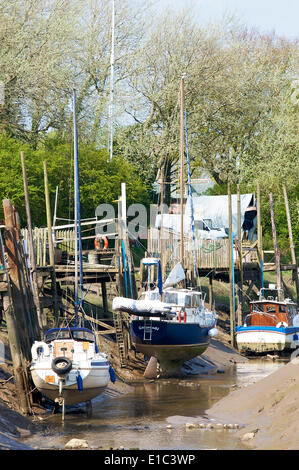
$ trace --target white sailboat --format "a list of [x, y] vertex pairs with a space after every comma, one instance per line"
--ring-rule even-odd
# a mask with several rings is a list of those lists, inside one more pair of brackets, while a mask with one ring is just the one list
[[[75, 276], [74, 297], [75, 325], [70, 327], [53, 328], [46, 332], [43, 341], [35, 341], [32, 347], [32, 363], [30, 368], [34, 384], [41, 393], [63, 406], [63, 417], [64, 415], [64, 406], [85, 402], [90, 405], [90, 400], [101, 394], [107, 386], [110, 379], [114, 381], [115, 376], [106, 354], [98, 350], [95, 334], [89, 329], [84, 327], [84, 305], [83, 274], [80, 217], [79, 176], [76, 113], [76, 93], [74, 89], [73, 96], [74, 118], [74, 183], [75, 205]], [[81, 325], [78, 324], [79, 310], [81, 310]], [[79, 286], [81, 291], [80, 299], [78, 292]], [[78, 270], [80, 274], [80, 283], [78, 277]], [[80, 265], [78, 267], [78, 253]]]

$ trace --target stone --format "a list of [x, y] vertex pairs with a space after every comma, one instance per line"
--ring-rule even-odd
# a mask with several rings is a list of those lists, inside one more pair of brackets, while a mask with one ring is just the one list
[[65, 449], [80, 449], [87, 448], [89, 447], [87, 441], [85, 440], [79, 439], [73, 438], [75, 439], [72, 439], [65, 444]]
[[206, 424], [205, 423], [201, 423], [200, 422], [199, 427], [203, 429], [204, 428], [206, 428]]
[[32, 432], [28, 429], [25, 429], [17, 427], [18, 432], [20, 433], [20, 437], [23, 438], [31, 436]]
[[172, 429], [172, 425], [170, 424], [166, 426], [166, 429]]
[[186, 428], [191, 429], [196, 427], [197, 426], [193, 423], [186, 423]]
[[210, 423], [208, 423], [206, 427], [209, 429], [213, 429], [214, 428], [214, 424]]
[[246, 440], [250, 440], [254, 438], [255, 434], [254, 432], [248, 432], [250, 433], [245, 433], [241, 438], [241, 440], [246, 441]]

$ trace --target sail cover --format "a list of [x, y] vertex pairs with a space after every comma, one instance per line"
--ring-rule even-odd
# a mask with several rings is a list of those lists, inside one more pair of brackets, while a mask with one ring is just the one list
[[115, 311], [124, 311], [131, 314], [146, 313], [152, 314], [159, 313], [167, 313], [171, 311], [172, 307], [170, 304], [165, 303], [158, 300], [137, 300], [121, 297], [114, 297], [112, 305], [112, 309]]

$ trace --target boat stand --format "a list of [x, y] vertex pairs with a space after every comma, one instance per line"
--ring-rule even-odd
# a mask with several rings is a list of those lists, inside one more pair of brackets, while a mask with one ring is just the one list
[[[60, 396], [61, 397], [55, 398], [55, 407], [56, 409], [56, 403], [57, 405], [62, 407], [62, 420], [64, 423], [65, 415], [65, 401], [64, 397]], [[56, 411], [54, 408], [54, 414]]]
[[62, 397], [63, 386], [64, 380], [63, 379], [59, 379], [59, 397], [55, 399], [55, 403], [56, 401], [60, 407], [61, 405], [62, 409], [62, 422], [64, 422], [65, 416], [65, 400], [63, 396]]
[[92, 416], [92, 404], [90, 400], [88, 401], [86, 401], [86, 408], [87, 416], [90, 417]]

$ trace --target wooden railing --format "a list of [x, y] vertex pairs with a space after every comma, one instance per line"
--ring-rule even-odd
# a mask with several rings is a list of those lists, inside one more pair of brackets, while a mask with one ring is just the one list
[[[198, 268], [206, 269], [229, 268], [229, 239], [208, 240], [195, 238], [195, 247], [196, 263]], [[159, 230], [155, 228], [149, 228], [148, 250], [151, 255], [159, 257], [162, 249], [163, 265], [168, 267], [180, 261], [180, 235], [172, 233], [165, 229]], [[184, 236], [184, 265], [185, 269], [193, 269], [194, 261], [194, 249], [192, 236]], [[257, 263], [257, 249], [247, 243], [242, 245], [243, 255], [243, 263]], [[235, 242], [233, 252], [235, 268], [240, 265], [239, 253]]]
[[[46, 266], [49, 260], [48, 253], [48, 228], [39, 228], [35, 227], [32, 232], [33, 236], [33, 242], [36, 259], [36, 266]], [[74, 251], [74, 230], [70, 229], [63, 230], [55, 230], [55, 246], [63, 251]], [[30, 251], [30, 247], [28, 241], [28, 229], [22, 229], [21, 232], [24, 239], [26, 243], [27, 250]]]

